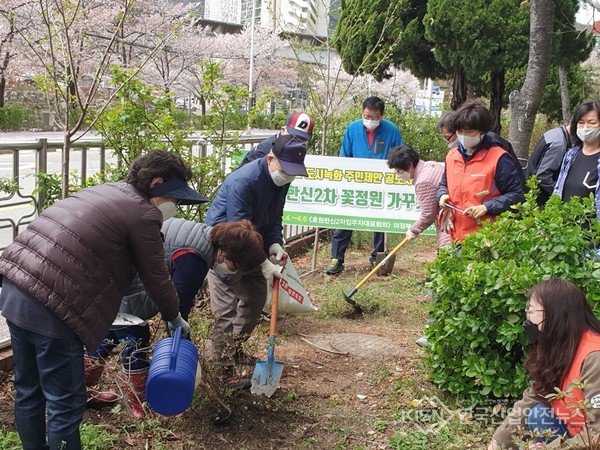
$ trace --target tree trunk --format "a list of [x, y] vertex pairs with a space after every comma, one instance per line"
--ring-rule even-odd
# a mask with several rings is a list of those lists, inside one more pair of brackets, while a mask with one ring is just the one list
[[518, 157], [523, 158], [528, 158], [530, 141], [535, 119], [547, 81], [550, 59], [554, 18], [554, 0], [531, 0], [530, 7], [530, 31], [529, 56], [526, 76], [521, 89], [511, 92], [509, 98], [510, 102], [511, 118], [509, 133], [509, 138]]
[[568, 124], [571, 118], [569, 89], [567, 72], [564, 66], [561, 64], [558, 68], [561, 99], [562, 116], [564, 124]]
[[71, 136], [67, 130], [63, 137], [62, 167], [62, 197], [63, 199], [68, 197], [69, 189], [69, 180], [70, 160], [70, 156]]
[[501, 116], [502, 104], [505, 86], [505, 69], [491, 72], [491, 88], [490, 111], [493, 119], [492, 126], [492, 130], [499, 135], [501, 131]]
[[454, 74], [452, 92], [453, 90], [453, 97], [451, 103], [451, 109], [454, 110], [458, 109], [467, 99], [467, 82], [464, 72], [463, 68], [457, 64], [454, 68]]

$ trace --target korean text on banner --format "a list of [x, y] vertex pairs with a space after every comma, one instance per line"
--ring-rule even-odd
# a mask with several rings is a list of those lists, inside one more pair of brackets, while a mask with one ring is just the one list
[[[404, 233], [419, 216], [420, 209], [417, 203], [414, 189], [411, 183], [400, 179], [393, 170], [388, 168], [386, 160], [332, 157], [307, 155], [305, 162], [309, 176], [297, 178], [290, 186], [286, 201], [283, 218], [284, 224], [328, 228], [373, 231], [395, 233]], [[423, 233], [435, 235], [434, 228], [430, 227]]]

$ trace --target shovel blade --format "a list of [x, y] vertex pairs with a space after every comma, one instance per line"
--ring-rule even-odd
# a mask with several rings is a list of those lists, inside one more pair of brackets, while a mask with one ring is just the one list
[[262, 361], [256, 363], [255, 370], [252, 377], [251, 393], [254, 394], [264, 395], [269, 398], [270, 398], [279, 386], [279, 382], [282, 376], [284, 364], [277, 362]]

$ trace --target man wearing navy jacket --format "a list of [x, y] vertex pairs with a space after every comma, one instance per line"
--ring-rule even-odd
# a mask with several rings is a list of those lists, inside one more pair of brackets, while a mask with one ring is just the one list
[[263, 238], [265, 255], [262, 264], [250, 270], [238, 270], [229, 274], [218, 274], [210, 270], [208, 276], [212, 310], [216, 318], [211, 336], [213, 360], [225, 366], [231, 366], [235, 363], [251, 364], [257, 360], [244, 353], [242, 346], [256, 326], [267, 297], [267, 288], [271, 286], [274, 276], [281, 277], [279, 264], [284, 259], [282, 224], [283, 209], [289, 185], [296, 177], [307, 175], [304, 161], [306, 154], [305, 142], [297, 137], [287, 135], [276, 138], [270, 151], [266, 156], [250, 162], [229, 175], [220, 189], [206, 215], [205, 223], [209, 225], [246, 219], [250, 220]]

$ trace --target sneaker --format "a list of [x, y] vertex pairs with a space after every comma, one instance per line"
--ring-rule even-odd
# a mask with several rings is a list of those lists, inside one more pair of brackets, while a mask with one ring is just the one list
[[327, 274], [331, 275], [340, 273], [344, 270], [344, 266], [343, 262], [339, 260], [334, 258], [335, 259], [331, 259], [330, 265], [327, 267], [326, 272]]
[[419, 347], [423, 348], [427, 348], [431, 347], [431, 345], [428, 341], [426, 336], [421, 336], [420, 338], [416, 340], [416, 343]]

